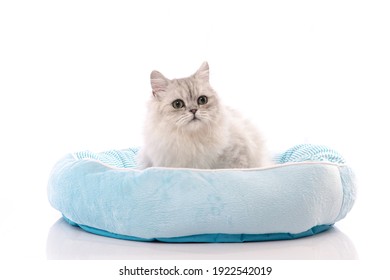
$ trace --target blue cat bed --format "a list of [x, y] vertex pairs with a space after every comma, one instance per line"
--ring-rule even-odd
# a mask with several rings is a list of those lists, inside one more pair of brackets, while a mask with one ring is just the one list
[[156, 167], [137, 171], [135, 158], [138, 150], [132, 149], [99, 153], [83, 152], [67, 155], [56, 164], [50, 176], [48, 187], [48, 195], [51, 205], [61, 212], [66, 221], [89, 232], [105, 236], [136, 241], [191, 242], [236, 242], [293, 239], [311, 235], [327, 230], [336, 222], [345, 217], [354, 204], [356, 189], [352, 172], [338, 153], [323, 146], [299, 145], [280, 155], [277, 159], [278, 164], [269, 168], [204, 170], [198, 169], [160, 168]]

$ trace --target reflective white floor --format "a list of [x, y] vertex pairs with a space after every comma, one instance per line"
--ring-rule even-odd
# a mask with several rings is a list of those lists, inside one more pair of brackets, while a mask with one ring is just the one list
[[311, 259], [357, 259], [358, 255], [354, 245], [350, 239], [336, 227], [317, 235], [300, 239], [285, 241], [259, 242], [226, 244], [220, 243], [215, 244], [199, 243], [201, 244], [194, 243], [176, 244], [156, 242], [135, 242], [104, 237], [95, 235], [85, 232], [79, 228], [71, 226], [62, 219], [59, 219], [50, 229], [47, 240], [47, 246], [46, 250], [48, 259], [113, 259], [117, 260], [124, 259], [134, 259], [139, 260], [158, 259], [162, 260], [167, 259], [239, 259], [243, 260], [248, 259], [273, 259], [277, 260], [296, 259], [302, 260]]

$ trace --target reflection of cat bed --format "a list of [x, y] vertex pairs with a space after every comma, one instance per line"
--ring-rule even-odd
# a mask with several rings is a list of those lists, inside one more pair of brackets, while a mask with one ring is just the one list
[[107, 152], [98, 154], [83, 152], [68, 155], [57, 163], [51, 174], [48, 187], [49, 200], [53, 207], [59, 210], [70, 224], [76, 225], [89, 232], [105, 236], [140, 241], [189, 242], [234, 242], [291, 239], [315, 234], [326, 230], [348, 213], [354, 203], [356, 190], [352, 172], [338, 153], [323, 146], [299, 145], [278, 156], [277, 160], [279, 164], [272, 167], [259, 169], [204, 170], [196, 169], [161, 168], [135, 169], [137, 149]]

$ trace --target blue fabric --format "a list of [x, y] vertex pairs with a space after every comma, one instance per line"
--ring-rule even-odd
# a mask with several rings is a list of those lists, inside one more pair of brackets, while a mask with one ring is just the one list
[[137, 165], [136, 158], [138, 151], [139, 153], [139, 148], [132, 148], [124, 150], [111, 150], [106, 152], [98, 153], [94, 153], [90, 151], [84, 151], [75, 153], [74, 156], [78, 159], [93, 159], [101, 162], [108, 165], [120, 168], [135, 168]]
[[299, 145], [279, 155], [279, 164], [271, 167], [258, 169], [210, 170], [162, 168], [155, 167], [137, 171], [136, 155], [139, 149], [118, 150], [101, 153], [83, 152], [68, 155], [56, 164], [49, 179], [48, 192], [50, 204], [61, 212], [68, 222], [90, 232], [111, 237], [142, 241], [187, 242], [239, 242], [298, 238], [323, 231], [345, 216], [353, 206], [356, 190], [353, 174], [339, 153], [323, 146]]
[[316, 161], [321, 161], [330, 162], [338, 164], [345, 164], [345, 160], [339, 153], [334, 150], [322, 145], [303, 144], [301, 145], [297, 145], [289, 149], [285, 152], [277, 156], [276, 157], [276, 161], [281, 164], [284, 163], [293, 162]]
[[[293, 147], [282, 153], [275, 156], [275, 163], [281, 164], [291, 162], [316, 161], [322, 161], [340, 164], [345, 164], [345, 160], [338, 152], [323, 145], [301, 144]], [[75, 153], [74, 156], [78, 159], [94, 159], [109, 165], [120, 168], [136, 168], [137, 166], [136, 158], [139, 148], [131, 148], [123, 150], [114, 150], [98, 153], [94, 153], [90, 151], [84, 151]]]
[[63, 215], [64, 220], [68, 222], [71, 226], [78, 226], [84, 230], [91, 233], [108, 237], [127, 240], [147, 242], [156, 241], [174, 243], [190, 242], [194, 243], [196, 242], [211, 243], [209, 242], [218, 243], [230, 243], [261, 241], [283, 240], [300, 238], [320, 233], [329, 229], [333, 225], [324, 225], [316, 226], [304, 232], [296, 234], [286, 233], [260, 234], [203, 234], [191, 236], [187, 236], [166, 238], [155, 238], [145, 239], [136, 237], [117, 234], [105, 231], [87, 226], [83, 225], [79, 225], [73, 222], [64, 216]]

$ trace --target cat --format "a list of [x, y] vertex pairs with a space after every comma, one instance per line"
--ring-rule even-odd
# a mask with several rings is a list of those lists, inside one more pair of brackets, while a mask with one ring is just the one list
[[201, 169], [248, 168], [262, 167], [270, 163], [270, 158], [266, 149], [261, 135], [253, 125], [236, 111], [223, 105], [220, 99], [209, 83], [209, 64], [205, 61], [198, 70], [191, 77], [169, 80], [157, 71], [152, 71], [151, 76], [152, 97], [149, 103], [144, 128], [144, 144], [138, 157], [140, 168], [157, 167], [192, 168]]

